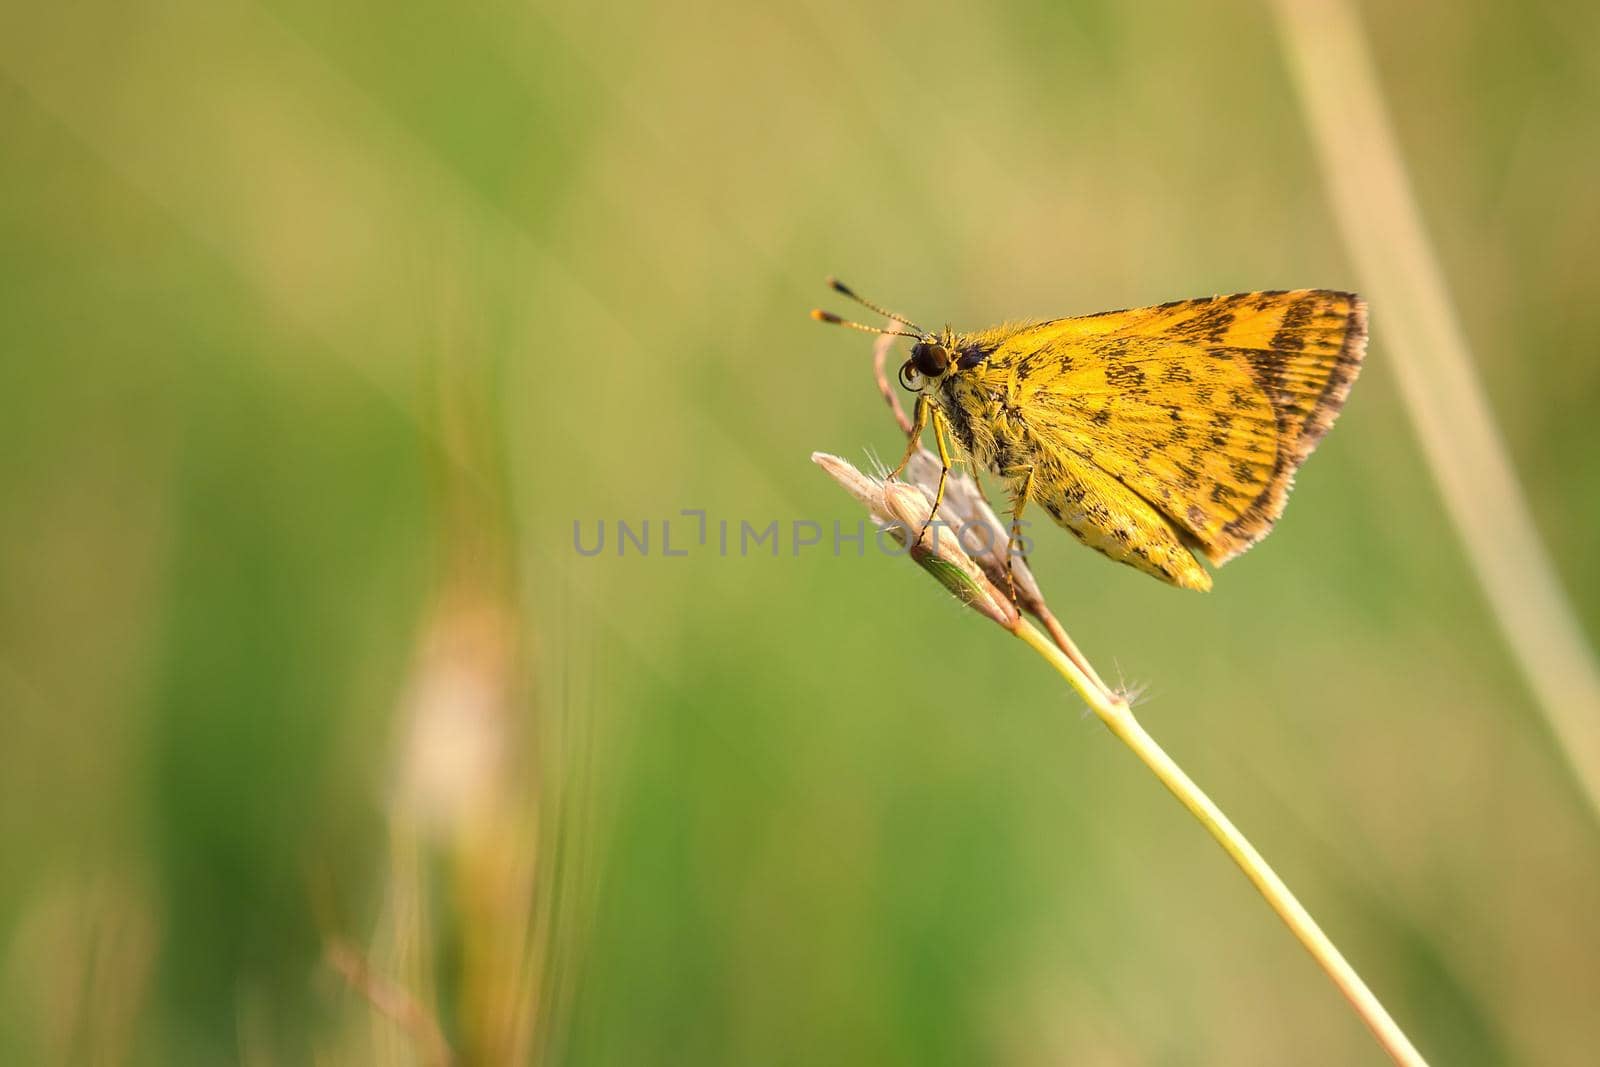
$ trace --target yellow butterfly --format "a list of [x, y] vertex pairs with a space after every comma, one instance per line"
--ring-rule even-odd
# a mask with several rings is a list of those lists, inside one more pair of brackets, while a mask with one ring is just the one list
[[903, 470], [931, 421], [943, 467], [934, 503], [942, 501], [954, 443], [963, 457], [1003, 478], [1013, 498], [1013, 529], [1034, 501], [1081, 541], [1108, 556], [1177, 586], [1207, 591], [1212, 581], [1191, 550], [1220, 566], [1268, 534], [1284, 508], [1294, 474], [1332, 425], [1359, 371], [1366, 344], [1366, 304], [1355, 294], [1325, 290], [1263, 291], [1172, 302], [1150, 307], [998, 327], [969, 334], [925, 331], [830, 279], [833, 289], [892, 320], [911, 326], [915, 333], [865, 326], [819, 310], [813, 318], [862, 330], [910, 337], [915, 343], [900, 370], [901, 383], [918, 394], [910, 442], [895, 475]]

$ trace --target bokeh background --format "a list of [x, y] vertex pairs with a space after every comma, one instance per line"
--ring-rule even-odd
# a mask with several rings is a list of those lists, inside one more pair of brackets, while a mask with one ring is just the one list
[[[719, 555], [714, 524], [858, 521], [857, 507], [807, 461], [810, 451], [892, 456], [899, 443], [868, 375], [869, 340], [809, 322], [827, 272], [924, 322], [977, 326], [1251, 288], [1356, 287], [1270, 10], [1253, 4], [433, 3], [141, 0], [125, 4], [5, 5], [0, 22], [0, 1053], [4, 1063], [1342, 1064], [1382, 1062], [1368, 1034], [1217, 848], [1037, 661], [903, 563], [823, 549]], [[1140, 717], [1254, 838], [1436, 1064], [1584, 1064], [1600, 1041], [1600, 835], [1477, 589], [1409, 426], [1381, 333], [1342, 421], [1306, 468], [1280, 528], [1201, 596], [1161, 586], [1055, 536], [1034, 557], [1057, 612], [1105, 674], [1147, 687]], [[1382, 87], [1428, 229], [1533, 512], [1582, 620], [1600, 630], [1600, 358], [1600, 9], [1534, 4], [1361, 4]], [[653, 524], [650, 552], [616, 555], [616, 521]], [[573, 550], [603, 519], [613, 540], [593, 559]], [[681, 509], [704, 509], [714, 528], [707, 548]]]

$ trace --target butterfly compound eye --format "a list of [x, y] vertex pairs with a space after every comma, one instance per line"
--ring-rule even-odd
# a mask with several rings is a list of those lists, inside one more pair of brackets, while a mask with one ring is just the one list
[[950, 362], [950, 356], [948, 350], [938, 344], [918, 343], [912, 347], [911, 358], [918, 372], [926, 377], [935, 378], [943, 374]]

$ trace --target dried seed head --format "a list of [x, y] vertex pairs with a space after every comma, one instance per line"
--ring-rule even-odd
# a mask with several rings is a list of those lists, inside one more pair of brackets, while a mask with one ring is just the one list
[[864, 474], [843, 459], [821, 452], [814, 452], [811, 458], [818, 465], [859, 502], [874, 512], [875, 517], [881, 517], [882, 480]]
[[[951, 525], [961, 540], [961, 546], [984, 571], [992, 583], [1009, 595], [1011, 583], [1015, 582], [1017, 603], [1026, 610], [1039, 615], [1045, 608], [1042, 594], [1024, 559], [1019, 556], [1012, 562], [1011, 524], [1002, 522], [979, 491], [975, 481], [969, 475], [952, 472], [947, 480], [945, 497], [940, 509], [942, 518]], [[926, 449], [918, 449], [905, 469], [907, 478], [931, 494], [936, 491], [941, 464], [938, 458]]]
[[[932, 495], [917, 485], [884, 481], [865, 475], [841, 458], [818, 452], [811, 458], [868, 509], [873, 515], [898, 540], [909, 547], [911, 558], [941, 582], [955, 597], [1009, 630], [1017, 625], [1019, 615], [1008, 594], [1003, 593], [965, 550], [952, 530], [931, 525]], [[948, 525], [950, 517], [941, 506], [941, 520]]]

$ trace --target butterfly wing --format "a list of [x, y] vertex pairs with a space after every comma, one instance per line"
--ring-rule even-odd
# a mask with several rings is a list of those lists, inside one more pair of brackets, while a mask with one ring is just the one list
[[[1365, 306], [1354, 294], [1321, 290], [1238, 294], [1049, 322], [1010, 331], [998, 338], [982, 371], [989, 394], [1001, 397], [1049, 457], [1053, 452], [1066, 481], [1038, 498], [1076, 494], [1078, 486], [1117, 505], [1111, 517], [1136, 539], [1149, 536], [1161, 555], [1168, 556], [1173, 532], [1218, 565], [1238, 555], [1264, 536], [1282, 513], [1294, 474], [1332, 424], [1359, 370], [1366, 339]], [[1152, 568], [1150, 559], [1094, 547], [1183, 586], [1201, 584], [1174, 558]], [[1056, 508], [1081, 519], [1082, 505], [1065, 499]], [[1147, 530], [1153, 518], [1170, 527], [1165, 539]], [[1108, 491], [1094, 475], [1107, 476], [1127, 492]], [[1083, 529], [1061, 520], [1087, 541]]]

